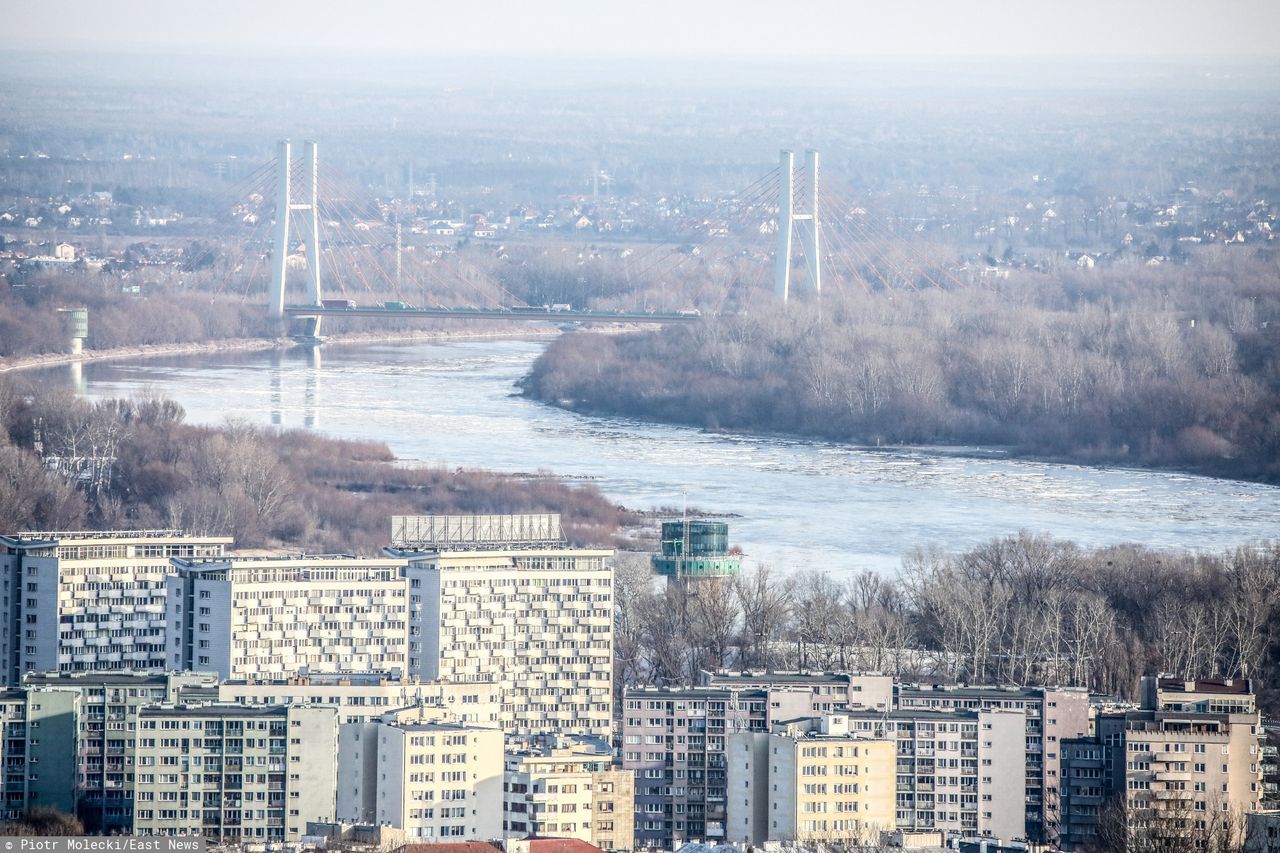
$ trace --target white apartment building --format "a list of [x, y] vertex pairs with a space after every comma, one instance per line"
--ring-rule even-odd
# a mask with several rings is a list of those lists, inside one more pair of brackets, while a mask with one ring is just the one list
[[168, 579], [168, 619], [171, 638], [169, 668], [217, 672], [221, 679], [283, 678], [299, 674], [356, 672], [405, 673], [408, 660], [408, 599], [403, 560], [391, 558], [366, 559], [347, 556], [304, 556], [279, 558], [174, 559], [176, 573]]
[[134, 763], [134, 798], [133, 831], [135, 835], [199, 835], [222, 844], [300, 842], [309, 821], [331, 821], [336, 813], [337, 763], [337, 709], [286, 706], [266, 708], [216, 704], [147, 706], [139, 711]]
[[239, 679], [222, 682], [217, 689], [219, 701], [253, 705], [308, 705], [338, 708], [340, 725], [375, 721], [391, 710], [414, 706], [425, 706], [439, 710], [442, 719], [449, 722], [495, 727], [500, 725], [500, 696], [495, 684], [479, 683], [454, 684], [376, 673], [344, 673], [340, 674], [322, 674], [274, 679]]
[[1023, 687], [992, 685], [940, 686], [903, 684], [896, 687], [897, 705], [900, 709], [938, 711], [963, 710], [973, 711], [1001, 709], [1022, 711], [1026, 717], [1026, 789], [1025, 830], [1016, 835], [1044, 843], [1056, 842], [1056, 828], [1062, 823], [1060, 814], [1062, 763], [1062, 742], [1083, 736], [1089, 733], [1089, 695], [1085, 688], [1041, 687]]
[[410, 708], [390, 713], [376, 722], [349, 724], [340, 728], [340, 778], [338, 794], [338, 819], [386, 825], [403, 830], [411, 842], [495, 840], [502, 837], [503, 793], [503, 734], [501, 729], [459, 725], [434, 721], [431, 709]]
[[79, 672], [113, 670], [164, 671], [170, 663], [166, 658], [167, 637], [165, 615], [166, 579], [175, 572], [170, 560], [220, 557], [233, 540], [229, 537], [190, 536], [178, 530], [139, 530], [131, 531], [32, 532], [0, 537], [0, 683], [18, 685], [26, 672]]
[[948, 711], [898, 710], [889, 712], [851, 711], [848, 715], [850, 731], [894, 739], [897, 753], [896, 782], [897, 793], [895, 821], [898, 829], [913, 831], [939, 830], [960, 835], [990, 834], [1005, 839], [1025, 837], [1027, 722], [1025, 712], [1016, 708]]
[[512, 549], [482, 544], [479, 550], [387, 551], [407, 559], [410, 600], [409, 674], [423, 679], [476, 684], [497, 683], [502, 695], [502, 724], [509, 733], [527, 734], [551, 730], [566, 734], [610, 735], [613, 664], [613, 571], [606, 563], [612, 551], [568, 548], [562, 543], [534, 544]]
[[575, 838], [605, 850], [626, 851], [634, 848], [634, 772], [614, 766], [612, 751], [607, 741], [592, 737], [546, 735], [523, 740], [513, 739], [506, 744], [503, 829], [505, 838]]
[[759, 847], [767, 841], [835, 843], [846, 845], [877, 844], [881, 832], [895, 829], [895, 787], [896, 740], [852, 732], [847, 716], [828, 714], [776, 724], [771, 732], [738, 732], [728, 735], [728, 797], [725, 841]]

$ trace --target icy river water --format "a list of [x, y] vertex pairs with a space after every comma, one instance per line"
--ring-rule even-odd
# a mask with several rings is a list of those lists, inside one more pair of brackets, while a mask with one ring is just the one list
[[481, 340], [440, 343], [326, 347], [321, 351], [229, 353], [105, 362], [46, 369], [35, 375], [45, 382], [72, 385], [89, 398], [124, 396], [150, 387], [181, 402], [191, 422], [217, 423], [230, 414], [259, 424], [316, 429], [335, 436], [384, 440], [402, 460], [452, 467], [482, 467], [513, 472], [547, 471], [591, 480], [617, 503], [636, 508], [693, 506], [729, 513], [731, 540], [742, 545], [750, 558], [789, 571], [813, 567], [839, 575], [865, 568], [893, 571], [910, 548], [935, 544], [954, 550], [1025, 529], [1093, 545], [1135, 542], [1159, 548], [1219, 549], [1280, 536], [1280, 488], [1179, 474], [1010, 460], [995, 454], [960, 455], [907, 449], [881, 450], [788, 438], [708, 434], [698, 429], [568, 413], [521, 398], [514, 386], [545, 345], [545, 340]]

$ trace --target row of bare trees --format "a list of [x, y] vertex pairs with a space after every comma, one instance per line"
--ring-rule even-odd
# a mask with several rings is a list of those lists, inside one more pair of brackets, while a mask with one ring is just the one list
[[1078, 685], [1118, 695], [1131, 695], [1141, 674], [1166, 670], [1190, 677], [1222, 676], [1252, 678], [1269, 701], [1280, 682], [1274, 624], [1280, 624], [1280, 544], [1261, 544], [1219, 554], [1171, 553], [1136, 547], [1082, 549], [1070, 543], [1024, 532], [956, 554], [936, 550], [912, 552], [894, 578], [867, 571], [842, 580], [816, 571], [787, 574], [762, 566], [738, 576], [656, 587], [644, 561], [630, 555], [618, 561], [618, 683], [693, 682], [700, 670], [724, 667], [833, 670], [877, 670], [905, 677], [965, 682]]

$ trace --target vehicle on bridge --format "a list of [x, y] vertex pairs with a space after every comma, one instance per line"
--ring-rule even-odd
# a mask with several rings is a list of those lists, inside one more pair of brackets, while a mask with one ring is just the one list
[[323, 308], [354, 309], [357, 307], [355, 300], [345, 299], [324, 299], [320, 301]]
[[412, 310], [415, 308], [411, 304], [401, 301], [385, 301], [383, 307], [388, 310]]

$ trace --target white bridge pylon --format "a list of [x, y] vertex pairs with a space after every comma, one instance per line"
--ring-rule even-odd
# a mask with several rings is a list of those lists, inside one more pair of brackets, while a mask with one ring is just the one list
[[780, 151], [780, 183], [775, 276], [775, 295], [785, 303], [789, 298], [791, 287], [793, 232], [798, 231], [808, 273], [805, 281], [815, 294], [821, 294], [820, 226], [818, 202], [818, 190], [819, 156], [817, 151], [810, 149], [805, 152], [805, 191], [800, 210], [796, 210], [794, 157], [793, 152], [786, 150]]
[[[303, 212], [299, 229], [305, 249], [307, 268], [307, 286], [309, 303], [321, 307], [318, 196], [318, 147], [316, 141], [306, 141], [303, 146], [303, 188], [296, 201], [292, 183], [292, 144], [288, 139], [279, 141], [277, 161], [278, 173], [275, 233], [273, 243], [271, 288], [268, 301], [270, 316], [284, 324], [285, 291], [291, 235], [291, 219], [294, 212]], [[317, 336], [321, 317], [308, 318], [310, 326], [306, 333]]]

